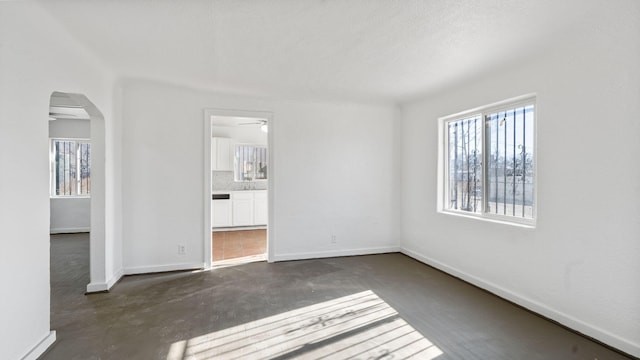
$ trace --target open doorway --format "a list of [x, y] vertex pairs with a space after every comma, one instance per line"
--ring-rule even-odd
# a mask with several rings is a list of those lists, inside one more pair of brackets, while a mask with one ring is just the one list
[[268, 260], [269, 238], [269, 180], [272, 168], [269, 159], [269, 133], [271, 113], [236, 111], [206, 110], [206, 116], [210, 137], [210, 178], [208, 191], [209, 197], [208, 242], [205, 246], [206, 256], [210, 255], [212, 267], [224, 266], [247, 262]]
[[51, 328], [60, 328], [57, 319], [63, 305], [69, 301], [69, 297], [84, 293], [86, 285], [90, 283], [90, 262], [91, 188], [91, 135], [89, 113], [66, 93], [55, 92], [50, 96], [49, 119], [50, 199], [50, 269], [51, 303]]
[[52, 306], [59, 300], [58, 296], [74, 289], [83, 292], [106, 291], [109, 287], [105, 279], [105, 142], [104, 119], [101, 113], [91, 101], [81, 94], [53, 92], [50, 98], [49, 112], [50, 210], [50, 239]]

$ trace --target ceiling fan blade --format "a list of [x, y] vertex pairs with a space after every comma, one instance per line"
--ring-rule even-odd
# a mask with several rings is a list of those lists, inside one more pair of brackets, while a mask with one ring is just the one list
[[73, 118], [77, 118], [77, 116], [73, 114], [66, 113], [50, 112], [49, 115], [51, 117], [56, 117]]

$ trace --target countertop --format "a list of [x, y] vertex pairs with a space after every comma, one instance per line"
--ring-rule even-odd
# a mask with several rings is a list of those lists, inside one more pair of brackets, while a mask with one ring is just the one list
[[212, 191], [212, 194], [227, 194], [235, 192], [265, 192], [268, 190], [258, 190], [250, 189], [252, 190], [247, 189], [249, 190], [218, 190]]

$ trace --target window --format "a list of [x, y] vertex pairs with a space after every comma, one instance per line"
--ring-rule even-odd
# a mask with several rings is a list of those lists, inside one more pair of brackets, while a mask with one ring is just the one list
[[257, 145], [236, 145], [234, 155], [234, 181], [244, 181], [267, 180], [267, 149], [265, 146]]
[[91, 155], [90, 144], [88, 140], [51, 139], [51, 146], [50, 150], [51, 162], [51, 197], [78, 196], [89, 196], [91, 187], [90, 180], [90, 169]]
[[444, 148], [442, 152], [444, 169], [441, 191], [442, 199], [440, 210], [483, 218], [491, 218], [510, 222], [533, 225], [535, 217], [535, 199], [534, 195], [535, 173], [535, 133], [534, 120], [535, 98], [527, 97], [488, 106], [458, 115], [451, 116], [440, 119]]

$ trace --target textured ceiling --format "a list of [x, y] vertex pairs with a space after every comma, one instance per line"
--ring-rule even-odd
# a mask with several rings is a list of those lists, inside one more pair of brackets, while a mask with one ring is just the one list
[[496, 69], [555, 48], [577, 37], [585, 26], [595, 26], [598, 6], [612, 6], [608, 2], [596, 0], [420, 0], [280, 0], [260, 1], [238, 0], [181, 0], [78, 1], [41, 1], [42, 6], [68, 29], [72, 35], [119, 75], [126, 77], [144, 78], [227, 92], [257, 95], [393, 102], [403, 101]]

